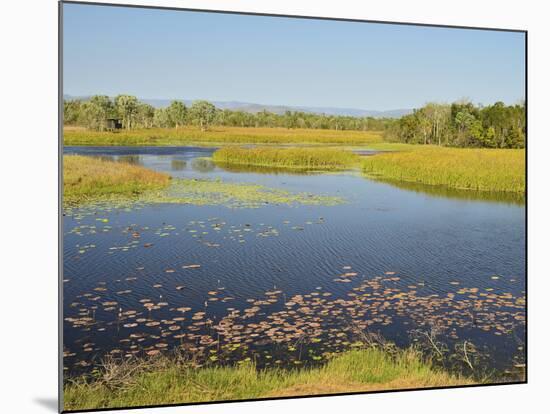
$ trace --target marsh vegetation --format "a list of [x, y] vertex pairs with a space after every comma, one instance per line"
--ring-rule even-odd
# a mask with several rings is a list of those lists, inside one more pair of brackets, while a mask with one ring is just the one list
[[446, 148], [431, 146], [410, 148], [400, 151], [384, 153], [364, 159], [362, 168], [365, 173], [372, 176], [401, 181], [443, 186], [459, 189], [482, 191], [525, 193], [525, 150], [510, 150], [459, 148]]
[[227, 147], [218, 150], [214, 153], [212, 158], [216, 163], [254, 166], [273, 167], [295, 169], [320, 170], [338, 170], [352, 167], [359, 161], [359, 157], [352, 152], [341, 149], [327, 148], [277, 148], [257, 147], [253, 148], [231, 147]]
[[162, 189], [169, 185], [170, 181], [169, 175], [158, 172], [128, 163], [117, 163], [113, 161], [75, 155], [68, 155], [63, 157], [63, 198], [65, 203], [78, 203], [86, 200], [116, 197], [135, 197], [148, 192]]
[[341, 144], [346, 145], [379, 143], [383, 142], [381, 131], [346, 131], [324, 130], [310, 130], [306, 129], [294, 130], [283, 128], [250, 128], [219, 126], [212, 127], [205, 131], [193, 126], [186, 126], [177, 128], [162, 128], [138, 129], [127, 131], [100, 131], [70, 128], [64, 131], [64, 145], [89, 145], [94, 146], [117, 145], [131, 146], [154, 145], [181, 145], [204, 144], [209, 145], [238, 144], [317, 144]]

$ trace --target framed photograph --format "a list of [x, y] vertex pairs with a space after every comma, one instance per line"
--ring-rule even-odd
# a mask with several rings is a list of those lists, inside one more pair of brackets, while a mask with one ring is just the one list
[[498, 28], [461, 27], [375, 21], [60, 1], [60, 212], [60, 405], [63, 412], [100, 410], [523, 383], [527, 381], [526, 328], [526, 264], [527, 31]]

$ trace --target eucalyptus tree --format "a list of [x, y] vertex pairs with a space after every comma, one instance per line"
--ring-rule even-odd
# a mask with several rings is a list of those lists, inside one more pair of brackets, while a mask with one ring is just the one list
[[202, 131], [206, 131], [215, 118], [216, 114], [216, 107], [208, 101], [199, 100], [194, 102], [193, 103], [189, 111], [191, 117], [200, 127]]
[[64, 124], [71, 125], [77, 124], [81, 115], [82, 110], [81, 106], [82, 104], [80, 100], [65, 100], [64, 105], [63, 118]]
[[414, 113], [412, 114], [406, 115], [400, 118], [397, 124], [397, 136], [398, 140], [407, 143], [416, 143], [419, 135], [420, 128], [419, 121], [419, 117]]
[[153, 125], [153, 121], [154, 117], [155, 109], [154, 107], [148, 104], [140, 102], [137, 107], [136, 120], [136, 126], [144, 128], [151, 128]]
[[433, 131], [433, 127], [431, 117], [431, 111], [429, 107], [424, 107], [414, 111], [413, 116], [414, 120], [411, 118], [411, 125], [413, 129], [410, 139], [409, 137], [410, 142], [416, 142], [426, 144], [432, 143], [431, 142]]
[[260, 126], [264, 127], [268, 127], [272, 126], [272, 122], [271, 113], [267, 111], [264, 109], [256, 114], [255, 116]]
[[160, 128], [165, 128], [169, 126], [169, 117], [167, 108], [157, 108], [154, 110], [153, 121], [153, 125]]
[[167, 110], [168, 118], [171, 125], [175, 126], [176, 129], [180, 126], [184, 125], [186, 123], [187, 115], [187, 109], [184, 103], [177, 100], [173, 100]]
[[83, 122], [88, 128], [103, 131], [106, 127], [107, 118], [113, 115], [114, 108], [112, 102], [108, 96], [102, 95], [95, 95], [81, 105]]
[[450, 119], [451, 111], [451, 107], [446, 104], [442, 104], [434, 102], [429, 102], [422, 108], [422, 112], [426, 117], [431, 129], [430, 136], [431, 136], [430, 143], [437, 143], [438, 145], [442, 145], [442, 141], [443, 133]]
[[135, 96], [127, 95], [118, 95], [115, 99], [115, 107], [117, 112], [122, 119], [123, 124], [127, 130], [131, 129], [135, 120], [138, 110], [138, 100]]
[[467, 134], [469, 129], [475, 121], [475, 116], [468, 112], [464, 112], [460, 111], [455, 115], [454, 122], [457, 127], [458, 131], [458, 141], [459, 145], [464, 146], [468, 145], [468, 138]]

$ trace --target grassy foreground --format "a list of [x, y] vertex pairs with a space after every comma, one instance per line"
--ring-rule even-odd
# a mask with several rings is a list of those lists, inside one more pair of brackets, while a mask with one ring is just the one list
[[242, 143], [265, 144], [367, 144], [383, 142], [381, 132], [365, 131], [352, 131], [309, 129], [263, 128], [213, 127], [204, 132], [197, 128], [187, 126], [178, 128], [164, 128], [142, 129], [128, 131], [102, 132], [73, 128], [64, 128], [64, 145], [92, 145], [99, 146], [122, 145], [133, 146], [148, 145], [152, 146], [173, 145], [186, 145], [195, 143], [210, 144], [233, 144]]
[[365, 158], [363, 162], [363, 170], [366, 174], [392, 180], [421, 183], [432, 185], [443, 185], [453, 188], [470, 190], [523, 193], [525, 189], [525, 151], [521, 149], [484, 149], [448, 148], [418, 145], [413, 149], [411, 145], [402, 151], [385, 153]]
[[230, 164], [298, 169], [334, 170], [349, 167], [358, 161], [359, 157], [355, 154], [351, 152], [339, 149], [325, 148], [285, 148], [263, 147], [250, 148], [226, 147], [215, 151], [212, 158], [216, 162]]
[[245, 363], [231, 367], [211, 367], [193, 368], [188, 365], [175, 363], [167, 357], [162, 356], [139, 368], [140, 362], [128, 364], [125, 369], [118, 371], [119, 378], [111, 372], [92, 381], [80, 380], [69, 381], [64, 387], [64, 409], [69, 410], [214, 401], [248, 399], [284, 396], [294, 396], [381, 390], [465, 385], [475, 383], [471, 379], [451, 375], [435, 368], [423, 361], [419, 353], [412, 349], [404, 350], [393, 356], [379, 349], [352, 350], [334, 358], [321, 367], [286, 370], [275, 368], [257, 370], [253, 363]]
[[63, 196], [65, 202], [79, 202], [87, 200], [115, 196], [135, 196], [148, 191], [162, 189], [170, 183], [170, 176], [128, 163], [109, 161], [90, 157], [71, 155], [64, 155], [63, 160], [63, 183], [64, 191]]

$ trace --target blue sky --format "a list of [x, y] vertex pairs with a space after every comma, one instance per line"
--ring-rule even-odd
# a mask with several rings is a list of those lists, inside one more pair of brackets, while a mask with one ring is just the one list
[[300, 106], [342, 107], [381, 110], [418, 107], [429, 101], [449, 102], [467, 97], [475, 103], [489, 104], [499, 100], [513, 104], [524, 98], [524, 34], [520, 33], [299, 19], [70, 4], [64, 4], [64, 94], [79, 95], [128, 93], [143, 98], [200, 99]]

